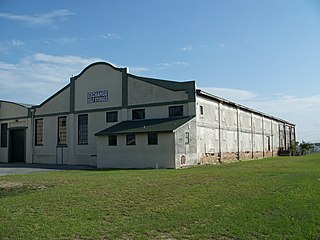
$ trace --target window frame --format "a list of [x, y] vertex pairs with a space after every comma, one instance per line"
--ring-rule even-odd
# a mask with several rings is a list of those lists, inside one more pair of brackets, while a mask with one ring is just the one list
[[[127, 134], [126, 137], [126, 145], [129, 146], [136, 145], [136, 135], [134, 134]], [[133, 139], [130, 139], [131, 138]]]
[[190, 133], [189, 132], [185, 132], [185, 145], [191, 144], [190, 143]]
[[203, 116], [204, 114], [204, 108], [201, 104], [200, 106], [200, 115]]
[[[78, 115], [78, 145], [88, 145], [88, 114], [80, 114], [82, 115]], [[82, 119], [83, 117], [82, 121], [85, 120], [84, 122], [81, 122], [81, 117]]]
[[[158, 138], [158, 133], [154, 132], [150, 133], [148, 133], [148, 145], [157, 145], [159, 144], [158, 141], [159, 143]], [[152, 138], [153, 137], [155, 138]]]
[[[118, 111], [108, 111], [110, 112], [106, 112], [106, 121], [107, 123], [112, 122], [118, 122]], [[114, 117], [113, 115], [114, 113]]]
[[108, 146], [117, 146], [117, 135], [108, 135]]
[[[43, 118], [38, 118], [40, 119], [35, 119], [35, 146], [43, 146], [44, 130], [44, 122]], [[40, 121], [41, 123], [41, 125], [39, 125]], [[40, 138], [37, 136], [40, 135]], [[39, 129], [40, 127], [41, 126], [41, 129]]]
[[[58, 146], [67, 146], [67, 118], [66, 116], [65, 116], [58, 117], [58, 120], [57, 143]], [[60, 120], [65, 120], [65, 124], [64, 126], [62, 121], [61, 123], [61, 127], [60, 124]], [[64, 138], [62, 142], [61, 137], [65, 137]], [[64, 136], [62, 135], [63, 133], [64, 135]], [[61, 131], [64, 130], [66, 131]]]
[[0, 147], [3, 148], [7, 148], [8, 146], [8, 123], [1, 123], [1, 134], [0, 138], [1, 142]]
[[176, 117], [180, 117], [184, 116], [183, 107], [183, 105], [177, 105], [175, 106], [169, 106], [169, 117], [172, 118]]
[[[132, 120], [141, 120], [145, 119], [145, 109], [133, 109], [132, 112]], [[142, 117], [141, 115], [142, 113]]]

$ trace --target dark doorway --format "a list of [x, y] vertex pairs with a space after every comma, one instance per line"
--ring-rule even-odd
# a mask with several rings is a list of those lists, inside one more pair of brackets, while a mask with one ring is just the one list
[[25, 162], [25, 140], [26, 142], [25, 135], [25, 129], [16, 129], [14, 130], [10, 130], [9, 141], [9, 162]]

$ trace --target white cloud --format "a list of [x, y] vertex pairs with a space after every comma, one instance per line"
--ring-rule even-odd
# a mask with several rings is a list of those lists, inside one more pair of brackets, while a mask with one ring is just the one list
[[273, 96], [261, 96], [251, 91], [244, 90], [225, 88], [217, 88], [206, 87], [202, 88], [199, 88], [214, 95], [224, 98], [265, 113], [295, 123], [297, 128], [297, 140], [313, 141], [315, 139], [320, 139], [320, 130], [311, 136], [310, 132], [314, 133], [314, 129], [319, 126], [320, 108], [319, 110], [320, 102], [320, 95], [308, 96], [300, 96], [288, 95], [284, 93], [278, 94], [277, 93]]
[[75, 43], [80, 40], [84, 40], [80, 38], [70, 37], [60, 37], [62, 38], [58, 38], [44, 39], [45, 43], [50, 44], [51, 42], [60, 44], [64, 45], [67, 44], [71, 44]]
[[25, 45], [24, 44], [24, 42], [20, 40], [12, 39], [11, 43], [13, 47], [14, 46], [18, 46], [17, 47]]
[[65, 85], [69, 83], [69, 78], [74, 74], [78, 74], [88, 65], [94, 62], [103, 61], [102, 59], [94, 58], [81, 58], [83, 57], [69, 55], [59, 56], [50, 55], [42, 53], [38, 53], [24, 58], [18, 64], [12, 64], [0, 62], [0, 86], [1, 84], [0, 93], [1, 99], [17, 102], [34, 103], [38, 104], [40, 103]]
[[16, 69], [16, 66], [13, 64], [11, 64], [0, 62], [0, 70], [12, 70]]
[[156, 65], [158, 65], [160, 69], [165, 69], [177, 66], [188, 66], [191, 64], [181, 61], [171, 61], [173, 62], [160, 63]]
[[184, 51], [192, 51], [193, 47], [193, 45], [188, 45], [186, 46], [185, 46], [181, 48], [179, 48], [179, 50]]
[[54, 10], [50, 12], [44, 14], [32, 15], [17, 15], [10, 13], [0, 13], [0, 17], [3, 18], [10, 20], [22, 22], [22, 23], [27, 25], [28, 26], [54, 26], [54, 23], [58, 20], [65, 20], [67, 16], [73, 15], [75, 13], [73, 13], [68, 10], [64, 9], [59, 9], [61, 10]]
[[130, 67], [128, 68], [130, 73], [135, 74], [140, 74], [138, 73], [149, 71], [149, 69], [145, 67]]
[[207, 45], [205, 44], [200, 43], [200, 44], [198, 43], [194, 43], [196, 44], [191, 44], [184, 46], [180, 48], [177, 49], [184, 52], [187, 52], [192, 51], [196, 49], [203, 49], [207, 47]]
[[101, 38], [106, 39], [121, 39], [121, 38], [118, 34], [114, 33], [107, 33], [106, 35], [102, 35]]
[[241, 101], [255, 98], [257, 96], [255, 93], [245, 90], [234, 89], [228, 88], [221, 88], [203, 87], [205, 88], [200, 88], [204, 91], [223, 98], [237, 102]]

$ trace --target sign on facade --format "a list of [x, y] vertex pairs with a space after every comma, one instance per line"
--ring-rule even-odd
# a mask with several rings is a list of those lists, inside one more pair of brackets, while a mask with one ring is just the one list
[[108, 91], [106, 90], [100, 90], [102, 91], [89, 92], [87, 95], [87, 103], [106, 102], [108, 101]]

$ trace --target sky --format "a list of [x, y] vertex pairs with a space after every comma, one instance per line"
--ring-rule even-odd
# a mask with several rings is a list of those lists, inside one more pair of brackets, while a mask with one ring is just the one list
[[179, 81], [195, 80], [198, 88], [213, 94], [283, 119], [296, 124], [297, 141], [320, 142], [320, 1], [314, 0], [188, 0], [124, 0], [120, 1], [98, 0], [85, 1], [81, 0], [45, 0], [0, 0], [0, 99], [20, 103], [39, 104], [60, 89], [69, 83], [71, 76], [79, 74], [86, 66], [97, 61], [106, 61], [117, 67], [128, 67], [130, 73], [140, 76]]

